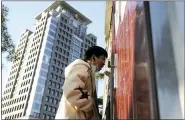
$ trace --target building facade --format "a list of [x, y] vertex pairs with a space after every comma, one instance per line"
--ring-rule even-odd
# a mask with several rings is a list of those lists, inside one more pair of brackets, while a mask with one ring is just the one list
[[37, 22], [36, 23], [34, 32], [27, 30], [22, 33], [20, 41], [16, 49], [16, 56], [13, 63], [2, 99], [2, 119], [19, 119], [23, 118], [30, 119], [34, 118], [47, 119], [54, 119], [56, 114], [62, 93], [62, 86], [64, 82], [64, 71], [66, 66], [74, 60], [83, 56], [86, 49], [91, 46], [96, 45], [97, 37], [92, 34], [86, 35], [87, 25], [91, 23], [91, 21], [67, 3], [63, 1], [56, 1], [47, 8], [36, 17]]
[[182, 22], [184, 19], [184, 6], [183, 2], [161, 2], [139, 1], [107, 1], [105, 23], [105, 37], [108, 54], [109, 63], [106, 63], [106, 70], [110, 72], [110, 77], [105, 77], [105, 89], [103, 107], [103, 118], [106, 119], [184, 119], [184, 62], [182, 62], [184, 59], [184, 22]]

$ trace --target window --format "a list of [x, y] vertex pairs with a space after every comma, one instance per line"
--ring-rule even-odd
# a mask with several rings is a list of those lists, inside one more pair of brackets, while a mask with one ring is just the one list
[[45, 55], [43, 57], [43, 61], [48, 63], [49, 62], [48, 58], [51, 59]]
[[33, 109], [35, 109], [39, 110], [40, 108], [40, 104], [34, 102], [32, 106]]
[[59, 77], [59, 81], [62, 79], [60, 75]]
[[58, 104], [58, 100], [56, 98], [54, 101], [54, 104]]
[[53, 36], [54, 38], [55, 34], [55, 33], [51, 31], [49, 31], [49, 35]]
[[48, 64], [42, 63], [41, 68], [42, 68], [47, 70], [49, 66]]
[[[64, 36], [62, 36], [62, 40], [64, 40]], [[63, 32], [65, 33], [64, 29]], [[62, 45], [62, 42], [61, 43]]]
[[52, 112], [56, 113], [54, 112], [56, 112], [56, 108], [54, 106], [52, 109]]
[[60, 85], [58, 83], [56, 87], [59, 89], [60, 89]]
[[53, 104], [54, 98], [51, 97], [50, 100], [51, 104], [52, 102]]
[[50, 87], [52, 85], [52, 81], [50, 79], [49, 83]]
[[55, 66], [52, 66], [52, 70], [55, 71]]
[[66, 51], [64, 50], [63, 52], [65, 56]]
[[61, 19], [63, 22], [64, 19], [61, 15]]
[[61, 55], [59, 53], [59, 59], [61, 59]]
[[68, 62], [68, 58], [66, 58], [66, 62]]
[[60, 68], [60, 74], [64, 73], [63, 72], [62, 68], [61, 70]]
[[53, 39], [52, 38], [48, 36], [47, 40], [52, 43], [53, 43]]
[[58, 78], [58, 75], [55, 74], [55, 80], [59, 79]]
[[20, 113], [20, 118], [22, 115], [22, 113]]
[[55, 57], [57, 57], [57, 52], [55, 52]]
[[38, 101], [42, 101], [42, 96], [38, 94], [35, 94], [35, 96], [34, 100]]
[[52, 107], [50, 105], [48, 108], [48, 111], [51, 111]]
[[60, 92], [56, 91], [56, 96], [59, 97], [59, 93]]
[[46, 104], [44, 107], [45, 112], [47, 110], [48, 106]]
[[43, 87], [42, 87], [38, 85], [36, 89], [37, 92], [39, 93], [43, 93], [44, 90]]
[[39, 83], [43, 85], [45, 85], [45, 81], [47, 80], [40, 78], [39, 79]]
[[56, 87], [56, 82], [53, 82], [53, 86]]
[[55, 20], [51, 19], [51, 23], [54, 23], [52, 24], [57, 25], [57, 22]]
[[42, 117], [42, 119], [45, 119], [46, 118], [46, 114], [43, 114]]
[[58, 47], [57, 45], [56, 48], [57, 52], [59, 48]]
[[50, 95], [51, 89], [51, 88], [48, 88], [48, 92]]
[[49, 116], [48, 114], [46, 119], [50, 119], [50, 114]]
[[[64, 65], [62, 62], [61, 66], [63, 67]], [[63, 59], [64, 61], [64, 56]]]
[[67, 52], [67, 56], [69, 56], [69, 52]]
[[51, 73], [51, 78], [54, 78], [54, 73]]
[[60, 23], [61, 28], [63, 25], [63, 23]]
[[55, 94], [55, 90], [52, 90], [51, 94], [54, 95]]
[[56, 118], [53, 116], [51, 116], [51, 120], [54, 120]]
[[56, 72], [58, 73], [59, 72], [59, 68], [56, 68]]
[[51, 56], [51, 54], [52, 52], [47, 49], [45, 49], [44, 53], [49, 56]]
[[45, 101], [48, 102], [49, 100], [49, 96], [46, 96]]
[[56, 27], [54, 25], [50, 24], [50, 28], [55, 31], [56, 29]]
[[59, 42], [61, 41], [57, 40], [57, 44], [61, 43]]
[[31, 112], [30, 116], [37, 118], [39, 117], [39, 113], [35, 112]]
[[59, 67], [60, 65], [60, 61], [57, 61], [58, 65]]
[[47, 75], [47, 72], [46, 72], [42, 70], [40, 72], [40, 76], [45, 77], [46, 79]]
[[53, 63], [56, 64], [56, 59], [53, 59]]
[[46, 43], [46, 47], [52, 50], [52, 44], [48, 43]]

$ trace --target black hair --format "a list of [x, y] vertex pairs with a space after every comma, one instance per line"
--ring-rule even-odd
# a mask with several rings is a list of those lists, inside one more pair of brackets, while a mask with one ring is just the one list
[[99, 57], [103, 55], [107, 58], [108, 56], [108, 54], [106, 50], [101, 47], [97, 46], [93, 46], [89, 48], [88, 49], [85, 53], [84, 58], [85, 61], [89, 60], [94, 54], [96, 57]]

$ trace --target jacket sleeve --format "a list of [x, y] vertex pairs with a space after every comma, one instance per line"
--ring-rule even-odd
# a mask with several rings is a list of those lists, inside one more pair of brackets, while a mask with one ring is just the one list
[[[87, 72], [87, 67], [83, 66], [76, 66], [72, 71], [67, 77], [64, 84], [63, 89], [63, 94], [69, 103], [70, 104], [77, 110], [83, 110], [84, 112], [88, 112], [92, 110], [92, 98], [90, 94], [86, 89], [85, 91], [85, 86], [86, 86], [89, 75], [88, 70]], [[87, 98], [81, 98], [83, 94], [82, 91], [88, 94]], [[82, 90], [79, 90], [80, 89]]]

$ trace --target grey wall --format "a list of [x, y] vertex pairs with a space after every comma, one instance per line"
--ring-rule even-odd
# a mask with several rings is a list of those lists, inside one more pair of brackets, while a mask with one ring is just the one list
[[[173, 119], [182, 118], [182, 112], [179, 94], [179, 83], [183, 84], [181, 83], [185, 80], [180, 80], [181, 72], [182, 67], [178, 67], [178, 65], [184, 66], [180, 63], [184, 59], [181, 59], [182, 55], [178, 55], [177, 52], [183, 54], [182, 50], [179, 46], [179, 44], [182, 44], [180, 39], [184, 38], [183, 37], [184, 31], [180, 33], [180, 28], [177, 27], [177, 22], [180, 26], [185, 27], [178, 20], [180, 19], [179, 18], [175, 16], [180, 9], [176, 11], [173, 11], [178, 3], [172, 2], [150, 2], [150, 10], [151, 24], [154, 54], [155, 70], [156, 74], [157, 88], [158, 98], [159, 110], [159, 114], [161, 119]], [[174, 41], [179, 41], [175, 44], [174, 45]]]
[[179, 94], [181, 106], [182, 113], [184, 119], [184, 2], [168, 2], [167, 6], [168, 8], [169, 23], [172, 37], [171, 35], [172, 42], [173, 52], [175, 63], [176, 70], [177, 74], [178, 84]]

